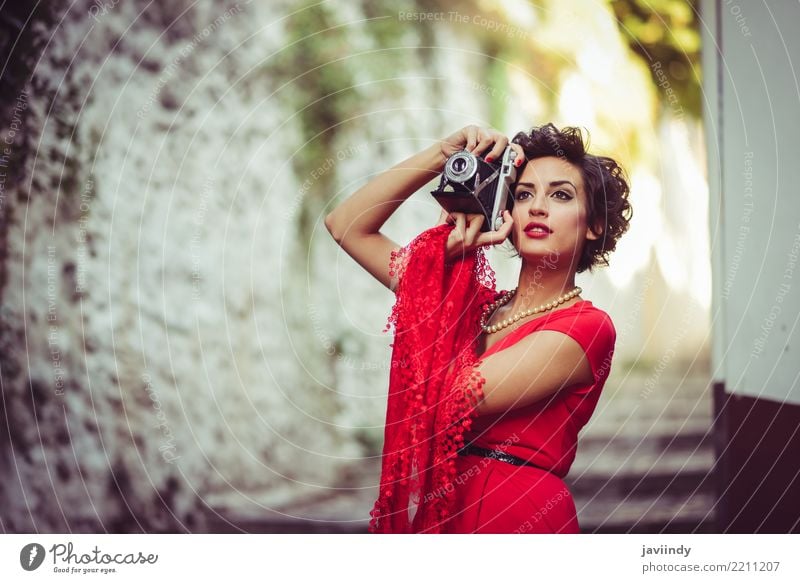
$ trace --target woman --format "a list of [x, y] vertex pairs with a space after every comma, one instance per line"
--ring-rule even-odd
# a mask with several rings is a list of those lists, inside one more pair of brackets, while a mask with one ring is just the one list
[[[580, 296], [574, 275], [605, 263], [630, 222], [629, 189], [621, 168], [612, 159], [587, 154], [580, 130], [547, 125], [516, 135], [510, 146], [516, 151], [517, 177], [503, 224], [497, 231], [480, 232], [483, 215], [442, 212], [439, 223], [402, 248], [379, 232], [382, 225], [405, 199], [441, 172], [448, 157], [463, 148], [490, 161], [499, 159], [510, 141], [495, 130], [468, 126], [374, 178], [326, 217], [326, 226], [345, 251], [398, 296], [391, 318], [396, 328], [391, 374], [380, 494], [372, 513], [371, 532], [522, 533], [579, 533], [575, 505], [562, 480], [574, 459], [578, 432], [592, 414], [610, 369], [616, 335], [610, 316]], [[493, 274], [483, 255], [483, 247], [501, 243], [509, 238], [522, 262], [516, 289], [496, 292]]]

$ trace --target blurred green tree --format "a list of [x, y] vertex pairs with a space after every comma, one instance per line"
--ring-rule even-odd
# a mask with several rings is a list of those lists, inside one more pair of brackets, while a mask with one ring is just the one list
[[[653, 64], [657, 62], [668, 77], [671, 88], [675, 91], [684, 109], [696, 118], [701, 116], [701, 93], [702, 73], [700, 65], [700, 40], [698, 0], [610, 0], [622, 34], [632, 51], [647, 62], [655, 84], [659, 82]], [[661, 99], [665, 98], [664, 92], [659, 92]]]

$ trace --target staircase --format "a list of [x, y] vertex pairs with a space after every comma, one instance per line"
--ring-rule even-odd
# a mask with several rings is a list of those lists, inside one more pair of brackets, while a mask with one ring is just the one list
[[710, 381], [701, 375], [688, 376], [663, 374], [649, 391], [641, 388], [652, 384], [647, 377], [633, 372], [609, 380], [592, 421], [581, 432], [576, 460], [565, 480], [574, 496], [582, 531], [592, 533], [715, 533], [715, 511], [716, 497], [712, 470], [715, 460], [711, 429], [713, 420]]
[[[582, 531], [588, 533], [715, 533], [714, 514], [716, 499], [711, 471], [714, 461], [711, 429], [713, 416], [709, 380], [700, 373], [690, 376], [662, 373], [658, 379], [630, 370], [609, 378], [592, 420], [581, 432], [576, 459], [565, 481], [573, 494]], [[349, 474], [341, 477], [340, 489], [330, 489], [318, 495], [305, 497], [271, 512], [260, 511], [256, 517], [251, 509], [239, 513], [230, 509], [212, 514], [210, 532], [291, 533], [366, 533], [370, 511], [375, 500], [380, 476], [379, 460], [373, 459], [354, 467]], [[644, 386], [653, 386], [651, 391], [642, 391]]]

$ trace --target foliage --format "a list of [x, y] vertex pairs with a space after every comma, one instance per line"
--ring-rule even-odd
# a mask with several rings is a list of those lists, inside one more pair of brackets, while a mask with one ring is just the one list
[[[698, 0], [612, 0], [611, 4], [622, 34], [633, 52], [645, 60], [655, 83], [659, 83], [654, 63], [660, 63], [662, 71], [666, 73], [670, 86], [676, 93], [683, 109], [696, 117], [701, 117], [701, 104], [700, 35], [698, 17]], [[665, 99], [665, 92], [659, 92], [660, 98]]]

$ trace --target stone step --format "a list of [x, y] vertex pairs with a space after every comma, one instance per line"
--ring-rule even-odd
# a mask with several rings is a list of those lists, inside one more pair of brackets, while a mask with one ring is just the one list
[[[565, 480], [575, 499], [583, 532], [620, 532], [665, 533], [714, 532], [713, 508], [716, 501], [711, 474], [700, 462], [697, 467], [677, 472], [672, 470], [636, 472], [624, 468], [616, 473], [586, 473], [566, 476]], [[284, 506], [277, 510], [260, 509], [215, 511], [210, 518], [210, 532], [297, 533], [367, 533], [368, 515], [377, 495], [378, 474], [373, 469], [360, 475], [370, 486], [334, 490]]]
[[[595, 427], [581, 433], [577, 458], [565, 480], [575, 499], [582, 531], [589, 533], [672, 533], [715, 532], [714, 511], [716, 500], [711, 471], [715, 463], [710, 420], [697, 417], [644, 422], [638, 419], [613, 427]], [[354, 466], [341, 478], [342, 487], [309, 494], [279, 503], [275, 494], [263, 508], [217, 508], [210, 512], [211, 532], [296, 533], [366, 533], [371, 509], [376, 497], [380, 474], [380, 462], [375, 459]]]
[[680, 432], [662, 431], [661, 427], [654, 428], [648, 432], [632, 434], [627, 432], [603, 433], [598, 432], [583, 434], [578, 438], [578, 452], [582, 455], [586, 452], [595, 452], [602, 451], [604, 455], [614, 455], [619, 452], [681, 451], [692, 451], [698, 449], [713, 449], [713, 435], [708, 426], [698, 426], [692, 429], [688, 428]]
[[[614, 499], [593, 497], [576, 494], [575, 499], [581, 532], [588, 533], [715, 533], [715, 495], [703, 492], [681, 495], [667, 494], [651, 498], [619, 497]], [[306, 508], [294, 516], [221, 514], [213, 511], [208, 519], [210, 533], [271, 533], [275, 534], [318, 533], [359, 534], [367, 533], [368, 513], [374, 499], [370, 496], [356, 504], [344, 502], [342, 498]], [[367, 516], [354, 520], [354, 516]]]
[[676, 435], [686, 433], [703, 433], [709, 430], [713, 425], [713, 416], [705, 414], [692, 414], [688, 416], [683, 412], [672, 414], [660, 411], [655, 414], [630, 416], [616, 416], [608, 415], [591, 422], [583, 428], [580, 434], [581, 439], [597, 436], [621, 437], [644, 436], [655, 433]]
[[658, 497], [667, 494], [681, 493], [704, 492], [710, 493], [714, 491], [714, 485], [710, 469], [675, 472], [663, 471], [655, 469], [643, 474], [583, 475], [576, 477], [567, 476], [564, 481], [575, 496], [581, 495], [586, 496], [610, 498], [622, 497]]
[[702, 483], [715, 464], [715, 456], [711, 432], [671, 435], [658, 434], [634, 437], [608, 437], [594, 436], [580, 440], [578, 453], [567, 477], [580, 491], [597, 491], [604, 487], [627, 490], [634, 487], [643, 492], [655, 492], [663, 490], [663, 484], [669, 484], [670, 489], [693, 489], [699, 486], [711, 487]]
[[716, 533], [715, 516], [716, 497], [712, 493], [700, 492], [680, 495], [667, 494], [652, 498], [643, 498], [621, 497], [617, 499], [602, 500], [576, 496], [575, 499], [581, 531], [590, 533]]
[[367, 533], [368, 520], [332, 521], [328, 522], [298, 518], [280, 518], [256, 516], [231, 516], [215, 513], [208, 517], [209, 533], [219, 534], [240, 533], [263, 534], [362, 534]]
[[[219, 499], [214, 505], [209, 505], [208, 519], [213, 528], [210, 532], [228, 533], [233, 532], [274, 533], [353, 533], [366, 532], [369, 519], [369, 513], [377, 497], [380, 469], [376, 463], [366, 464], [357, 473], [359, 478], [369, 482], [367, 486], [350, 486], [309, 491], [292, 499], [285, 499], [282, 494], [268, 493], [259, 494], [252, 492], [245, 497], [239, 496], [227, 501]], [[343, 478], [350, 480], [355, 474], [351, 472]]]
[[586, 532], [611, 533], [668, 533], [715, 532], [715, 516], [716, 490], [712, 472], [715, 462], [712, 434], [705, 426], [702, 430], [683, 433], [654, 433], [637, 436], [624, 436], [594, 435], [580, 441], [578, 454], [569, 474], [565, 479], [575, 499], [582, 530]]
[[632, 453], [624, 458], [621, 452], [614, 456], [607, 454], [593, 458], [586, 456], [578, 456], [573, 464], [567, 477], [576, 481], [593, 481], [630, 480], [640, 477], [651, 479], [655, 476], [703, 475], [711, 472], [715, 462], [715, 457], [712, 451], [706, 449], [682, 454], [659, 454], [647, 455], [640, 453]]

